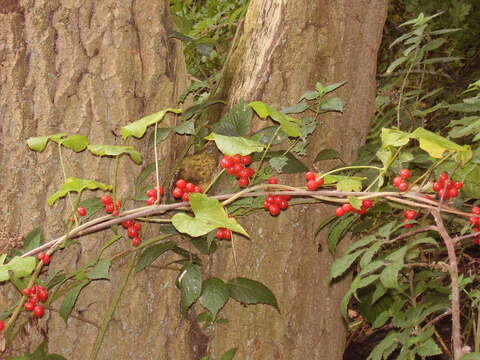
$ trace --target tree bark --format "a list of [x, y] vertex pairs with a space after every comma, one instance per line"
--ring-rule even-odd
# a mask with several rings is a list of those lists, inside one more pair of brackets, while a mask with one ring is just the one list
[[[374, 112], [374, 99], [376, 87], [376, 59], [387, 11], [387, 0], [341, 0], [337, 1], [283, 0], [252, 0], [243, 27], [243, 33], [231, 53], [217, 95], [232, 104], [243, 98], [248, 101], [262, 100], [279, 108], [296, 103], [304, 92], [313, 89], [317, 80], [324, 85], [342, 81], [348, 83], [335, 93], [346, 102], [344, 114], [323, 116], [309, 146], [308, 164], [312, 164], [314, 156], [322, 149], [333, 148], [340, 152], [345, 162], [354, 159], [358, 148], [363, 144]], [[275, 218], [268, 215], [256, 216], [254, 222], [245, 221], [252, 238], [251, 242], [238, 239], [235, 244], [240, 264], [238, 271], [240, 275], [258, 280], [270, 287], [279, 300], [281, 314], [270, 307], [261, 305], [244, 309], [236, 303], [229, 303], [222, 315], [229, 319], [228, 325], [218, 327], [211, 347], [216, 356], [230, 347], [239, 346], [238, 358], [244, 359], [342, 359], [346, 332], [339, 311], [339, 305], [349, 283], [345, 281], [330, 286], [328, 276], [333, 259], [326, 248], [325, 238], [315, 238], [315, 228], [322, 219], [331, 215], [333, 207], [302, 207], [292, 208]], [[211, 267], [211, 273], [223, 278], [235, 277], [235, 265], [229, 249], [214, 257]], [[281, 177], [281, 182], [305, 184], [302, 176]], [[265, 121], [257, 120], [252, 131], [266, 126]]]
[[[0, 243], [0, 253], [9, 250], [14, 234], [25, 234], [36, 226], [44, 229], [47, 238], [57, 237], [65, 232], [64, 220], [71, 210], [69, 203], [61, 201], [49, 208], [46, 200], [64, 181], [55, 144], [50, 144], [43, 153], [29, 151], [25, 143], [28, 137], [62, 132], [86, 135], [92, 144], [115, 144], [117, 139], [113, 132], [126, 123], [175, 104], [185, 84], [185, 67], [180, 45], [167, 37], [172, 26], [169, 16], [169, 1], [147, 0], [80, 0], [1, 0], [0, 5], [0, 139], [1, 198], [0, 217], [4, 231]], [[165, 284], [172, 288], [175, 273], [164, 271], [160, 280], [154, 274], [146, 272], [133, 277], [107, 334], [99, 359], [124, 359], [183, 358], [187, 339], [183, 331], [188, 328], [175, 307], [162, 306], [171, 297], [171, 303], [178, 304], [176, 291], [165, 291]], [[66, 326], [57, 313], [48, 310], [44, 319], [27, 328], [29, 334], [14, 346], [18, 353], [34, 348], [41, 341], [42, 333], [48, 333], [50, 351], [59, 353], [71, 360], [88, 358], [98, 330], [88, 323], [71, 318]], [[122, 264], [113, 266], [111, 281], [97, 281], [84, 289], [72, 314], [88, 319], [100, 324], [123, 272]], [[67, 175], [111, 183], [114, 160], [95, 157], [85, 152], [78, 154], [63, 150]], [[103, 233], [84, 239], [73, 247], [54, 254], [50, 268], [72, 270], [91, 259], [109, 234]], [[120, 199], [131, 195], [132, 183], [140, 169], [127, 157], [122, 157], [118, 182]], [[17, 298], [3, 286], [0, 296], [0, 308], [5, 309]], [[161, 154], [162, 168], [167, 168], [176, 154], [166, 145]], [[112, 246], [107, 252], [118, 253], [126, 247], [123, 243]], [[141, 149], [141, 142], [130, 143]], [[167, 348], [173, 340], [178, 345]], [[52, 305], [58, 310], [60, 301]], [[166, 126], [173, 120], [165, 119]]]

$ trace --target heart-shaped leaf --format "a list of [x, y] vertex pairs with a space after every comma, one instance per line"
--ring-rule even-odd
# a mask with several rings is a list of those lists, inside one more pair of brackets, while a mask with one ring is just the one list
[[48, 203], [51, 207], [59, 198], [65, 197], [69, 192], [80, 192], [86, 189], [94, 190], [99, 189], [107, 191], [112, 189], [112, 186], [92, 180], [87, 179], [83, 179], [71, 177], [72, 178], [67, 178], [65, 182], [62, 186], [62, 188], [48, 198]]
[[44, 150], [49, 140], [50, 140], [54, 141], [58, 143], [63, 137], [67, 135], [66, 133], [58, 133], [56, 134], [48, 135], [46, 136], [32, 137], [27, 140], [27, 144], [31, 150], [38, 151], [40, 152]]
[[103, 144], [93, 144], [88, 146], [88, 150], [93, 154], [97, 156], [118, 156], [124, 154], [128, 154], [133, 161], [138, 164], [141, 164], [143, 160], [142, 155], [131, 146], [101, 145]]
[[207, 140], [214, 140], [219, 150], [224, 154], [230, 156], [237, 154], [244, 155], [248, 155], [252, 153], [262, 151], [265, 147], [264, 145], [256, 141], [251, 140], [241, 137], [226, 136], [214, 133], [211, 134], [204, 138]]
[[121, 128], [120, 132], [124, 140], [128, 138], [128, 137], [133, 136], [136, 138], [141, 138], [145, 133], [148, 127], [155, 124], [161, 121], [168, 112], [171, 112], [177, 114], [181, 113], [181, 109], [177, 109], [169, 108], [153, 114], [144, 117]]
[[273, 120], [279, 123], [281, 128], [288, 136], [295, 137], [299, 137], [302, 135], [300, 127], [300, 121], [294, 118], [280, 112], [272, 108], [266, 104], [260, 101], [250, 102], [249, 106], [252, 107], [259, 117], [263, 119], [269, 117]]
[[74, 151], [75, 152], [80, 152], [86, 149], [89, 143], [89, 142], [86, 136], [80, 135], [76, 134], [78, 135], [73, 135], [61, 140], [61, 145], [70, 149]]
[[36, 259], [32, 256], [22, 258], [18, 256], [13, 257], [8, 264], [0, 265], [0, 282], [8, 280], [10, 278], [9, 271], [13, 272], [17, 278], [20, 278], [31, 274], [35, 268], [36, 263]]

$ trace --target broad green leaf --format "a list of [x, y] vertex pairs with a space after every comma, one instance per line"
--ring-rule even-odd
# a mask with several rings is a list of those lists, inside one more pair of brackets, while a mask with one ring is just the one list
[[470, 146], [468, 145], [461, 146], [441, 136], [429, 131], [422, 128], [417, 128], [410, 136], [418, 140], [422, 149], [427, 152], [434, 158], [442, 158], [443, 154], [447, 151], [462, 153], [462, 160], [465, 164], [472, 156], [472, 152]]
[[474, 353], [469, 353], [461, 357], [461, 360], [480, 360], [480, 353], [476, 352], [472, 352]]
[[280, 112], [272, 108], [266, 104], [260, 101], [256, 101], [249, 104], [261, 119], [266, 119], [264, 118], [269, 117], [273, 120], [279, 123], [281, 128], [288, 136], [295, 137], [299, 137], [302, 135], [300, 127], [300, 122], [296, 119]]
[[[252, 135], [250, 139], [261, 143], [265, 145], [269, 144], [271, 142], [272, 145], [276, 145], [281, 143], [287, 139], [288, 139], [288, 135], [281, 130], [277, 132], [278, 126], [269, 126], [258, 131]], [[274, 137], [272, 141], [272, 138], [276, 132], [275, 139]]]
[[179, 287], [181, 291], [181, 306], [184, 311], [188, 309], [200, 296], [202, 292], [202, 275], [200, 269], [197, 265], [191, 264], [187, 264], [179, 276], [178, 281]]
[[175, 132], [181, 135], [191, 135], [195, 134], [195, 125], [194, 120], [189, 120], [182, 123], [174, 128]]
[[279, 157], [274, 157], [270, 158], [269, 162], [270, 166], [274, 169], [279, 173], [282, 173], [282, 169], [286, 166], [288, 162], [288, 158], [285, 156], [277, 156]]
[[317, 91], [308, 91], [302, 95], [300, 99], [300, 101], [304, 99], [309, 100], [313, 100], [317, 98], [323, 94]]
[[[159, 127], [157, 127], [156, 136], [156, 140], [157, 144], [158, 144], [167, 139], [170, 134], [172, 130], [171, 128]], [[150, 135], [149, 140], [148, 142], [149, 146], [153, 146], [155, 141], [155, 131], [153, 131]]]
[[72, 178], [67, 178], [61, 189], [49, 197], [47, 201], [51, 207], [58, 199], [63, 197], [67, 195], [67, 193], [72, 192], [80, 192], [86, 189], [94, 190], [99, 189], [106, 191], [111, 190], [112, 186], [92, 180], [86, 179], [75, 178], [71, 177]]
[[133, 136], [136, 138], [141, 138], [145, 133], [148, 127], [157, 123], [161, 121], [168, 112], [171, 112], [177, 114], [181, 113], [181, 109], [174, 109], [170, 108], [144, 117], [121, 128], [120, 132], [124, 140], [128, 138], [128, 137]]
[[239, 103], [234, 105], [223, 118], [222, 120], [214, 124], [213, 125], [213, 131], [218, 134], [228, 136], [244, 136], [249, 132], [251, 120], [253, 113], [252, 109], [245, 102], [241, 99]]
[[263, 151], [265, 147], [264, 145], [256, 141], [251, 140], [241, 137], [236, 137], [226, 136], [214, 133], [212, 133], [204, 139], [208, 140], [214, 140], [219, 150], [224, 154], [230, 156], [237, 154], [244, 155], [248, 155], [252, 153], [257, 152]]
[[[284, 155], [285, 151], [269, 151], [265, 156], [265, 160], [269, 160], [273, 158], [283, 157], [286, 158], [286, 164], [282, 168], [282, 172], [288, 174], [298, 173], [302, 173], [308, 171], [308, 167], [301, 161], [291, 153], [290, 152]], [[253, 161], [259, 161], [264, 154], [253, 154]]]
[[366, 268], [371, 262], [372, 259], [379, 250], [381, 247], [382, 243], [380, 242], [374, 242], [363, 255], [361, 259], [360, 260], [359, 264], [362, 269]]
[[31, 150], [38, 151], [40, 152], [44, 150], [49, 140], [50, 140], [54, 141], [58, 143], [61, 139], [67, 135], [66, 133], [58, 133], [56, 134], [36, 137], [32, 137], [27, 140], [27, 144]]
[[268, 287], [257, 281], [248, 278], [238, 277], [240, 278], [235, 278], [229, 281], [228, 285], [230, 292], [230, 296], [239, 302], [245, 304], [266, 304], [270, 305], [279, 310], [278, 304], [276, 299], [274, 295]]
[[[35, 228], [26, 235], [24, 244], [23, 249], [24, 252], [27, 252], [35, 248], [36, 248], [42, 244], [44, 240], [43, 232], [42, 232], [41, 228]], [[0, 265], [2, 264], [0, 261]]]
[[186, 233], [194, 237], [201, 236], [206, 234], [215, 229], [223, 227], [246, 236], [249, 236], [243, 228], [234, 218], [230, 218], [217, 199], [211, 198], [204, 194], [194, 193], [190, 193], [189, 200], [195, 217], [192, 217], [183, 213], [175, 214], [172, 218], [172, 223], [179, 232]]
[[220, 103], [225, 104], [225, 102], [221, 100], [212, 100], [207, 99], [199, 103], [197, 103], [184, 110], [182, 114], [180, 120], [185, 121], [193, 117], [194, 115], [202, 113], [206, 108], [214, 104]]
[[351, 227], [356, 220], [358, 220], [358, 215], [352, 215], [350, 216], [345, 216], [337, 220], [331, 228], [328, 234], [327, 239], [327, 243], [329, 250], [332, 254], [335, 254], [337, 245], [340, 240], [344, 235], [347, 230]]
[[220, 360], [232, 360], [237, 352], [238, 349], [237, 348], [233, 348], [227, 351], [221, 356]]
[[137, 263], [135, 267], [135, 272], [139, 272], [147, 267], [160, 256], [167, 251], [173, 249], [176, 245], [176, 243], [172, 241], [162, 243], [153, 245], [148, 247], [144, 250]]
[[398, 340], [398, 333], [395, 331], [390, 331], [386, 337], [381, 341], [377, 344], [368, 357], [367, 360], [378, 360], [387, 359], [392, 352], [401, 344]]
[[89, 280], [85, 280], [79, 284], [71, 289], [67, 292], [60, 307], [59, 312], [60, 315], [64, 320], [67, 325], [68, 318], [82, 289], [91, 282]]
[[350, 253], [355, 250], [357, 249], [365, 246], [368, 245], [376, 240], [377, 240], [375, 236], [372, 235], [368, 235], [359, 240], [354, 242], [350, 245], [346, 251], [346, 253]]
[[423, 61], [422, 63], [425, 64], [430, 64], [445, 63], [454, 61], [458, 61], [464, 59], [461, 57], [438, 57], [436, 58], [431, 58]]
[[308, 104], [304, 102], [300, 102], [300, 103], [282, 109], [281, 112], [285, 114], [297, 113], [301, 113], [308, 109], [309, 108]]
[[384, 287], [389, 289], [392, 288], [398, 288], [398, 274], [401, 269], [402, 269], [403, 265], [403, 260], [399, 261], [389, 264], [387, 264], [383, 270], [380, 275], [380, 279]]
[[390, 74], [399, 66], [405, 62], [408, 58], [403, 56], [399, 58], [398, 58], [390, 64], [386, 71], [386, 74]]
[[343, 82], [340, 82], [325, 86], [323, 89], [323, 90], [325, 94], [331, 92], [344, 85], [345, 83], [346, 85], [346, 81], [341, 81]]
[[31, 274], [35, 268], [36, 264], [36, 260], [34, 256], [23, 257], [15, 256], [6, 264], [0, 266], [0, 282], [8, 280], [10, 277], [8, 272], [11, 271], [14, 273], [17, 278], [21, 278], [27, 276]]
[[342, 191], [353, 191], [357, 192], [362, 190], [362, 180], [366, 180], [368, 178], [362, 177], [345, 176], [337, 175], [326, 175], [324, 178], [326, 185], [336, 184], [337, 190]]
[[334, 149], [324, 149], [320, 151], [315, 158], [315, 162], [319, 161], [335, 159], [341, 159], [340, 153]]
[[86, 149], [89, 143], [89, 142], [86, 136], [80, 135], [76, 134], [78, 135], [73, 135], [61, 140], [61, 145], [70, 149], [74, 151], [75, 152], [80, 152]]
[[405, 145], [409, 142], [410, 138], [410, 134], [399, 130], [393, 129], [382, 128], [381, 139], [383, 148], [384, 147], [392, 146], [397, 147], [399, 147]]
[[118, 156], [124, 154], [128, 154], [133, 161], [138, 164], [141, 164], [143, 160], [142, 155], [131, 146], [102, 145], [98, 144], [88, 145], [88, 150], [93, 154], [97, 156]]
[[[442, 354], [442, 350], [440, 348], [432, 338], [430, 338], [426, 340], [421, 342], [421, 343], [416, 350], [417, 354], [423, 357], [428, 357]], [[461, 358], [464, 359], [464, 357]]]
[[340, 98], [336, 97], [328, 99], [325, 103], [320, 104], [320, 109], [324, 110], [325, 111], [332, 111], [343, 112], [344, 107], [344, 103], [343, 102]]
[[476, 102], [478, 103], [471, 103], [473, 104], [467, 103], [460, 103], [451, 105], [449, 108], [450, 111], [462, 112], [466, 112], [468, 113], [472, 112], [476, 112], [480, 111], [480, 102]]
[[358, 251], [357, 252], [345, 255], [336, 260], [335, 261], [332, 266], [330, 272], [330, 280], [331, 280], [344, 274], [350, 267], [353, 263], [366, 249], [362, 249]]
[[229, 299], [230, 295], [228, 286], [220, 279], [213, 277], [203, 281], [202, 289], [202, 293], [199, 299], [200, 303], [213, 314], [214, 319], [218, 313], [223, 307]]
[[87, 277], [91, 280], [105, 279], [109, 279], [109, 271], [111, 263], [109, 259], [102, 259], [89, 271]]
[[376, 155], [380, 160], [385, 168], [389, 165], [393, 158], [394, 154], [392, 147], [387, 147], [389, 148], [380, 148], [376, 153]]
[[357, 197], [350, 195], [347, 198], [349, 202], [355, 209], [360, 210], [362, 205], [362, 201], [357, 198]]

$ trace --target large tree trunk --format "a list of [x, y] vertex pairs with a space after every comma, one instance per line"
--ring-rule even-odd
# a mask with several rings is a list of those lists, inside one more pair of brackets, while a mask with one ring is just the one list
[[[218, 94], [232, 104], [243, 98], [248, 101], [261, 100], [279, 107], [294, 104], [306, 90], [312, 90], [318, 80], [324, 85], [345, 80], [347, 84], [337, 92], [346, 103], [345, 113], [320, 118], [320, 124], [309, 145], [309, 164], [320, 149], [331, 148], [338, 150], [346, 162], [354, 159], [357, 150], [364, 142], [374, 110], [374, 98], [376, 87], [376, 58], [387, 10], [387, 0], [341, 0], [337, 1], [285, 0], [252, 0], [243, 27], [243, 35], [230, 55]], [[239, 346], [239, 359], [342, 359], [345, 342], [345, 328], [339, 312], [339, 304], [348, 284], [345, 282], [330, 286], [328, 276], [332, 258], [326, 249], [325, 239], [314, 237], [316, 225], [334, 210], [330, 207], [302, 207], [285, 211], [277, 219], [267, 215], [255, 217], [255, 222], [247, 222], [252, 242], [237, 240], [240, 275], [266, 283], [277, 296], [280, 304], [281, 314], [266, 306], [243, 308], [238, 304], [230, 302], [223, 314], [230, 322], [218, 329], [212, 348], [216, 354], [230, 347]], [[226, 253], [215, 256], [211, 271], [218, 276], [225, 278], [236, 276], [232, 255]], [[305, 180], [301, 177], [290, 177], [287, 181], [301, 185]], [[264, 121], [257, 121], [253, 131], [265, 126]], [[319, 242], [323, 245], [320, 251]]]
[[[24, 234], [35, 227], [44, 228], [47, 238], [61, 236], [65, 230], [63, 219], [70, 210], [68, 202], [60, 202], [50, 209], [45, 201], [63, 182], [56, 146], [52, 144], [40, 155], [28, 150], [25, 142], [28, 137], [62, 132], [84, 134], [95, 144], [114, 144], [117, 140], [112, 132], [126, 123], [175, 104], [185, 84], [185, 68], [180, 46], [167, 37], [172, 24], [169, 18], [169, 0], [101, 0], [39, 0], [1, 0], [0, 5], [0, 194], [2, 201], [0, 212], [1, 227], [9, 232], [0, 239], [0, 253], [8, 249], [13, 233]], [[172, 304], [178, 302], [176, 291], [163, 291], [165, 282], [172, 285], [175, 275], [171, 272], [159, 279], [147, 274], [138, 274], [126, 289], [127, 297], [120, 303], [121, 315], [115, 315], [104, 344], [100, 359], [124, 359], [183, 358], [184, 347], [181, 329], [186, 327], [176, 307], [162, 306], [170, 295]], [[88, 323], [71, 318], [67, 327], [57, 313], [50, 311], [37, 325], [48, 333], [50, 351], [62, 354], [70, 360], [87, 358], [98, 330]], [[81, 315], [100, 324], [113, 295], [124, 267], [115, 265], [111, 282], [99, 281], [85, 288], [72, 315]], [[90, 178], [109, 183], [114, 167], [114, 161], [94, 157], [87, 153], [75, 154], [64, 150], [67, 176]], [[76, 246], [55, 255], [50, 267], [72, 269], [84, 263], [97, 253], [103, 239], [110, 234], [103, 233], [84, 239]], [[139, 170], [126, 156], [121, 161], [119, 180], [120, 198], [126, 196]], [[21, 340], [24, 349], [38, 344], [40, 331], [29, 326], [29, 335]], [[0, 296], [0, 309], [11, 306], [13, 299], [3, 286]], [[174, 154], [167, 145], [160, 157], [167, 168]], [[181, 346], [168, 349], [167, 344], [179, 335]], [[112, 246], [111, 252], [119, 253], [125, 245]], [[162, 333], [163, 337], [157, 340], [157, 333]], [[58, 301], [52, 307], [59, 309]]]

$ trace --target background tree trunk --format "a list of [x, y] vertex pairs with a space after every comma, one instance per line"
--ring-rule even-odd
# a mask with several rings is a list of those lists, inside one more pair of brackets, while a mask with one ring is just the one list
[[[323, 116], [309, 146], [309, 165], [320, 149], [335, 148], [347, 162], [355, 158], [356, 151], [364, 142], [374, 111], [374, 101], [376, 86], [376, 59], [387, 11], [387, 0], [341, 0], [337, 1], [285, 0], [252, 0], [243, 27], [243, 33], [237, 45], [230, 54], [218, 95], [232, 104], [243, 98], [248, 101], [261, 100], [279, 107], [296, 103], [304, 92], [313, 89], [317, 80], [324, 85], [343, 81], [348, 83], [335, 93], [346, 102], [344, 114]], [[339, 312], [339, 305], [348, 285], [345, 281], [329, 286], [328, 276], [332, 258], [327, 250], [324, 237], [315, 239], [314, 232], [320, 221], [333, 213], [333, 207], [303, 206], [287, 210], [274, 219], [269, 215], [255, 215], [255, 222], [245, 221], [253, 241], [236, 240], [240, 275], [258, 280], [270, 287], [279, 300], [281, 315], [268, 305], [243, 308], [237, 303], [230, 303], [222, 314], [229, 319], [229, 323], [218, 327], [212, 348], [216, 354], [236, 345], [240, 348], [237, 357], [241, 359], [342, 359], [345, 342], [345, 328]], [[229, 250], [212, 258], [211, 273], [223, 278], [235, 277], [235, 266]], [[288, 177], [288, 183], [305, 184], [303, 177]], [[258, 120], [253, 130], [265, 127], [264, 121]]]

